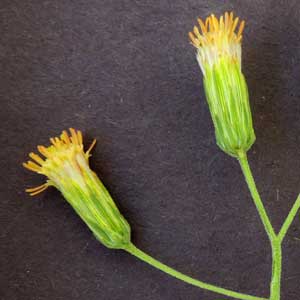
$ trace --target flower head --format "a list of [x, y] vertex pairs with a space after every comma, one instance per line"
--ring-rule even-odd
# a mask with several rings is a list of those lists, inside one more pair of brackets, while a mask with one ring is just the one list
[[240, 22], [238, 17], [234, 18], [233, 13], [226, 12], [224, 16], [222, 15], [218, 20], [213, 14], [203, 21], [198, 17], [198, 22], [201, 30], [201, 34], [197, 26], [194, 26], [193, 31], [188, 34], [192, 43], [197, 49], [197, 58], [204, 75], [206, 67], [211, 67], [223, 58], [227, 58], [241, 66], [241, 43], [243, 30], [245, 26], [245, 21]]
[[100, 241], [109, 248], [122, 248], [130, 242], [130, 228], [127, 222], [119, 211], [110, 195], [95, 173], [89, 168], [89, 162], [90, 152], [95, 144], [96, 139], [85, 153], [84, 151], [82, 133], [71, 128], [70, 135], [64, 130], [60, 137], [50, 138], [52, 144], [48, 147], [38, 146], [38, 150], [44, 158], [37, 154], [33, 153], [28, 154], [32, 160], [22, 164], [24, 167], [37, 173], [45, 175], [48, 179], [45, 183], [37, 187], [25, 189], [32, 196], [44, 191], [48, 186], [53, 186], [57, 188], [71, 205], [92, 231], [96, 237]]
[[255, 140], [255, 136], [252, 123], [252, 117], [249, 102], [247, 85], [241, 67], [241, 47], [242, 33], [245, 25], [244, 21], [240, 22], [238, 17], [234, 18], [233, 13], [226, 13], [218, 19], [213, 14], [204, 21], [198, 18], [198, 22], [201, 29], [201, 34], [197, 26], [189, 34], [191, 42], [197, 49], [197, 59], [204, 77], [204, 87], [215, 129], [217, 143], [222, 150], [233, 156], [238, 156], [239, 151], [246, 151], [251, 147]]

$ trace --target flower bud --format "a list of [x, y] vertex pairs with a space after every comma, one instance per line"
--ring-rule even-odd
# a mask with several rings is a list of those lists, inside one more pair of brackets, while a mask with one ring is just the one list
[[203, 74], [204, 88], [212, 119], [214, 124], [217, 143], [220, 148], [228, 154], [237, 157], [239, 151], [245, 152], [251, 147], [255, 140], [255, 135], [252, 122], [252, 117], [249, 102], [247, 85], [241, 69], [241, 46], [242, 34], [245, 22], [241, 22], [236, 33], [236, 31], [239, 21], [238, 17], [234, 18], [232, 13], [228, 14], [226, 11], [225, 16], [221, 16], [219, 21], [213, 14], [204, 21], [197, 19], [202, 32], [195, 26], [192, 32], [189, 33], [190, 40], [197, 50], [197, 59]]
[[32, 160], [22, 164], [25, 168], [48, 177], [47, 181], [42, 185], [34, 188], [30, 188], [26, 190], [31, 195], [35, 195], [43, 191], [49, 186], [54, 186], [62, 193], [64, 197], [87, 225], [99, 241], [109, 248], [121, 249], [127, 246], [130, 242], [130, 226], [119, 211], [110, 195], [98, 177], [89, 167], [89, 162], [90, 152], [96, 142], [95, 139], [88, 150], [84, 153], [83, 144], [82, 133], [71, 128], [70, 135], [64, 130], [60, 137], [50, 138], [52, 144], [48, 147], [38, 146], [38, 151], [46, 158], [43, 158], [39, 155], [32, 153], [28, 154]]

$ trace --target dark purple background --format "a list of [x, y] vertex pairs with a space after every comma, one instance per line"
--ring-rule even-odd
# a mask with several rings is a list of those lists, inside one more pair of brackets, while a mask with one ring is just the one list
[[[163, 262], [199, 279], [248, 293], [267, 296], [271, 269], [271, 253], [267, 238], [250, 197], [237, 162], [220, 151], [215, 144], [214, 133], [203, 91], [201, 74], [195, 58], [195, 51], [188, 41], [187, 32], [193, 28], [197, 16], [205, 17], [212, 12], [218, 15], [226, 10], [233, 10], [246, 21], [243, 48], [243, 67], [249, 87], [257, 140], [249, 155], [258, 186], [275, 227], [279, 228], [300, 190], [300, 4], [298, 0], [286, 1], [271, 0], [263, 1], [193, 1], [164, 1], [38, 0], [34, 1], [2, 0], [0, 6], [0, 136], [1, 140], [0, 237], [0, 298], [4, 300], [141, 300], [197, 300], [202, 299], [211, 300], [227, 298], [185, 284], [154, 269], [121, 251], [108, 250], [96, 241], [90, 232], [56, 190], [50, 189], [33, 199], [24, 193], [24, 188], [44, 182], [42, 178], [21, 168], [21, 164], [37, 144], [48, 144], [48, 137], [57, 135], [64, 129], [72, 126], [83, 131], [88, 144], [94, 136], [98, 141], [90, 165], [99, 174], [132, 227], [134, 244]], [[300, 299], [300, 221], [297, 217], [284, 243], [283, 300]]]

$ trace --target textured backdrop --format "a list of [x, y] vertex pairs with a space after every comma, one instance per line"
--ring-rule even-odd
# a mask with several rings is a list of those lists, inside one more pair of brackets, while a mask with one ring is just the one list
[[[220, 151], [215, 144], [214, 133], [203, 91], [201, 74], [195, 58], [195, 51], [186, 37], [199, 16], [204, 17], [213, 12], [218, 15], [226, 10], [233, 10], [246, 21], [243, 46], [243, 67], [249, 87], [257, 140], [249, 155], [254, 174], [272, 221], [278, 229], [299, 192], [300, 174], [300, 3], [296, 0], [287, 1], [269, 0], [262, 1], [170, 0], [166, 1], [38, 0], [34, 1], [2, 0], [0, 6], [0, 143], [0, 185], [0, 298], [4, 300], [128, 300], [171, 300], [227, 299], [178, 281], [154, 269], [121, 251], [108, 250], [96, 241], [90, 232], [56, 190], [50, 189], [33, 199], [26, 195], [25, 187], [44, 182], [42, 178], [21, 168], [21, 164], [37, 144], [48, 144], [48, 138], [71, 126], [82, 130], [87, 143], [95, 137], [98, 141], [90, 164], [107, 186], [121, 210], [132, 226], [133, 240], [139, 247], [165, 263], [199, 279], [244, 292], [267, 296], [271, 270], [271, 256], [269, 244], [251, 199], [237, 162]], [[298, 217], [289, 232], [284, 245], [283, 300], [300, 299], [300, 221]]]

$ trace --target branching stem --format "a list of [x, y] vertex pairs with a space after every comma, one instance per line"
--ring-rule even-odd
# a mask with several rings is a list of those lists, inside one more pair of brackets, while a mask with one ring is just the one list
[[220, 294], [237, 299], [248, 300], [267, 300], [266, 298], [262, 298], [237, 292], [210, 284], [197, 280], [186, 275], [160, 262], [144, 252], [136, 247], [135, 245], [129, 244], [124, 250], [135, 256], [143, 261], [160, 270], [176, 278], [185, 282], [203, 289], [211, 291]]
[[282, 243], [285, 236], [300, 207], [300, 195], [297, 199], [286, 219], [278, 235], [275, 232], [256, 187], [256, 186], [248, 161], [247, 156], [245, 152], [241, 151], [238, 156], [238, 159], [246, 181], [260, 217], [270, 241], [271, 245], [272, 253], [272, 277], [270, 287], [270, 300], [280, 300], [281, 275], [282, 271]]

